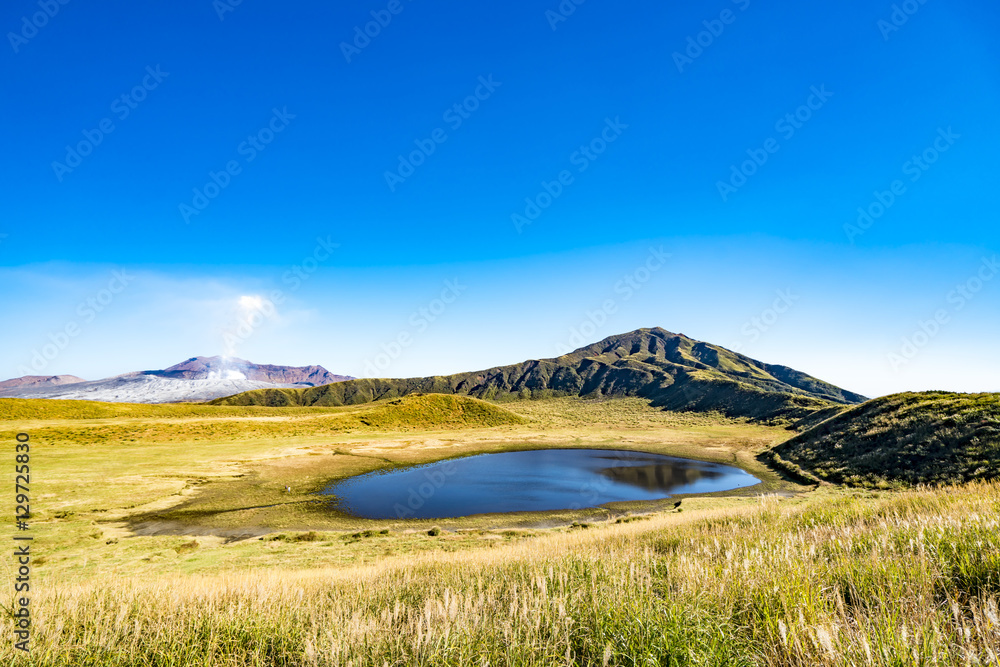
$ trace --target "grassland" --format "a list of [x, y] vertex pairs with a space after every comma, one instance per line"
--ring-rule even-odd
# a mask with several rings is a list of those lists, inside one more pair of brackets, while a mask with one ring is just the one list
[[36, 645], [33, 662], [0, 649], [11, 665], [444, 665], [996, 665], [1000, 648], [1000, 525], [997, 520], [1000, 486], [980, 484], [944, 492], [823, 494], [808, 501], [780, 500], [746, 501], [739, 507], [660, 515], [644, 521], [554, 532], [533, 539], [453, 552], [439, 551], [387, 558], [371, 564], [245, 571], [213, 576], [114, 575], [74, 584], [42, 585], [36, 599]]
[[[103, 572], [221, 571], [246, 564], [311, 566], [326, 559], [350, 562], [429, 548], [422, 535], [433, 523], [417, 521], [371, 522], [333, 512], [314, 495], [337, 479], [366, 472], [472, 454], [544, 447], [603, 447], [645, 450], [743, 465], [763, 479], [768, 489], [792, 492], [800, 489], [756, 461], [756, 453], [787, 437], [787, 431], [714, 416], [665, 413], [636, 398], [593, 402], [567, 398], [496, 406], [470, 397], [414, 396], [362, 406], [282, 409], [217, 406], [121, 406], [124, 417], [111, 418], [116, 406], [56, 401], [41, 402], [33, 420], [20, 418], [29, 402], [0, 399], [0, 413], [9, 416], [0, 426], [0, 437], [11, 442], [18, 431], [29, 432], [32, 442], [34, 530], [49, 545], [42, 570], [80, 578]], [[520, 530], [524, 536], [541, 527], [607, 519], [631, 512], [657, 510], [658, 503], [576, 512], [481, 516], [435, 522], [448, 531]], [[283, 541], [249, 539], [288, 532], [326, 531], [329, 537], [293, 548]], [[449, 534], [447, 539], [430, 543], [436, 548], [475, 545], [496, 535]], [[388, 538], [355, 541], [349, 535], [375, 527], [392, 531]], [[195, 537], [200, 545], [177, 558], [174, 551]]]
[[[869, 491], [796, 484], [758, 460], [761, 454], [794, 435], [783, 428], [710, 414], [663, 412], [636, 398], [595, 401], [568, 398], [494, 404], [460, 396], [410, 396], [372, 404], [346, 407], [130, 406], [0, 400], [0, 439], [25, 430], [32, 438], [34, 648], [30, 660], [0, 643], [0, 664], [25, 665], [479, 665], [704, 665], [993, 664], [1000, 649], [1000, 525], [1000, 485], [980, 483], [937, 490]], [[655, 502], [585, 511], [482, 516], [440, 521], [362, 521], [316, 505], [313, 492], [346, 475], [475, 453], [537, 447], [611, 447], [658, 452], [741, 465], [764, 483], [743, 493], [685, 499], [681, 513]], [[9, 558], [0, 568], [14, 578]]]

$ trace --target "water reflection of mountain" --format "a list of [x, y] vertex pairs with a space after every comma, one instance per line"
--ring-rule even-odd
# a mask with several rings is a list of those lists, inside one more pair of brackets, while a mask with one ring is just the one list
[[696, 467], [679, 466], [670, 464], [648, 464], [650, 465], [607, 468], [600, 470], [601, 474], [614, 481], [627, 484], [652, 491], [659, 490], [668, 490], [706, 478], [710, 479], [720, 477], [721, 473], [709, 470], [703, 470]]

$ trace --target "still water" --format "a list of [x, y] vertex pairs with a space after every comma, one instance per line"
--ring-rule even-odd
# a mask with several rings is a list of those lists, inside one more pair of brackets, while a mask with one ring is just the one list
[[611, 502], [661, 499], [672, 495], [718, 492], [751, 486], [761, 481], [738, 468], [693, 460], [633, 451], [583, 449], [549, 449], [478, 455], [409, 468], [367, 474], [339, 481], [326, 488], [323, 493], [334, 497], [330, 504], [338, 510], [359, 517], [374, 519], [420, 518], [426, 519], [455, 517], [477, 514], [590, 508]]

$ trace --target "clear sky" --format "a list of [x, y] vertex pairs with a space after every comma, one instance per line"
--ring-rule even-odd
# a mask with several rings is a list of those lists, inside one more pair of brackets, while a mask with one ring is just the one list
[[1000, 39], [1000, 6], [985, 0], [810, 3], [745, 0], [681, 3], [521, 0], [480, 3], [419, 0], [279, 3], [12, 0], [0, 12], [3, 151], [0, 238], [1, 376], [68, 373], [91, 379], [172, 364], [195, 355], [232, 354], [261, 363], [320, 364], [339, 374], [391, 376], [443, 374], [542, 357], [641, 326], [658, 326], [796, 368], [869, 396], [915, 389], [1000, 390], [1000, 215]]

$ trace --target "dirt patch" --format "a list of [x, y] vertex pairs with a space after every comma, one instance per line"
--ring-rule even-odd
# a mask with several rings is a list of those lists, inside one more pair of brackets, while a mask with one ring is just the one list
[[145, 521], [136, 523], [129, 526], [129, 531], [132, 536], [168, 536], [215, 537], [222, 538], [224, 544], [259, 537], [272, 533], [273, 529], [251, 526], [236, 528], [220, 528], [187, 524], [181, 522], [163, 520], [165, 521]]

